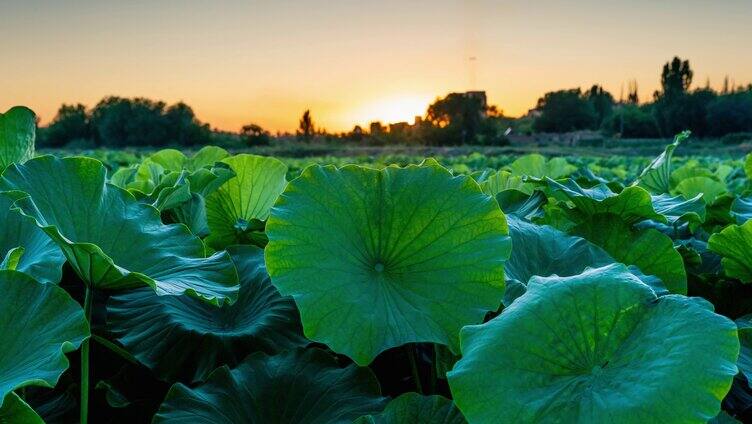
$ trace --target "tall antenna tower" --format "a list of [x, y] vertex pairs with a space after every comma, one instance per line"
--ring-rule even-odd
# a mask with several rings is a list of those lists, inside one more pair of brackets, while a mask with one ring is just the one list
[[469, 56], [468, 59], [468, 77], [469, 89], [473, 91], [477, 89], [477, 63], [478, 61], [477, 56]]

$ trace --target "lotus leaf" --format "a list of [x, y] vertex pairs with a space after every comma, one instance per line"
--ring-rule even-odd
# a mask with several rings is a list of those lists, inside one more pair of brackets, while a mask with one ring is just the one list
[[708, 241], [708, 248], [722, 257], [721, 263], [726, 275], [740, 280], [744, 283], [751, 283], [752, 281], [752, 250], [752, 220], [740, 225], [730, 225], [718, 233], [712, 234]]
[[0, 399], [9, 399], [5, 397], [14, 390], [30, 385], [54, 387], [60, 376], [68, 367], [69, 363], [65, 354], [78, 348], [89, 335], [89, 325], [84, 316], [82, 308], [62, 289], [55, 285], [38, 283], [25, 274], [17, 271], [3, 270], [0, 274], [0, 288], [3, 294], [0, 298], [0, 376]]
[[687, 294], [687, 277], [682, 258], [678, 251], [674, 248], [671, 238], [652, 228], [637, 229], [627, 224], [617, 216], [610, 214], [599, 214], [573, 228], [571, 233], [584, 238], [602, 248], [617, 261], [629, 265], [634, 265], [645, 274], [657, 276], [671, 293]]
[[291, 299], [281, 297], [271, 284], [263, 260], [263, 251], [255, 246], [237, 246], [229, 249], [242, 281], [237, 301], [232, 305], [219, 308], [188, 296], [156, 296], [151, 289], [138, 289], [113, 295], [108, 304], [108, 324], [114, 336], [141, 362], [154, 370], [163, 379], [169, 381], [181, 380], [190, 383], [203, 380], [216, 368], [224, 364], [235, 366], [249, 353], [261, 351], [271, 354], [305, 344], [296, 308]]
[[689, 138], [691, 133], [688, 130], [677, 135], [674, 139], [673, 143], [669, 144], [662, 153], [649, 164], [641, 173], [638, 177], [636, 182], [643, 187], [655, 194], [664, 194], [669, 192], [671, 188], [671, 161], [674, 150], [684, 141]]
[[22, 192], [24, 196], [14, 203], [25, 214], [35, 219], [38, 226], [59, 245], [70, 264], [82, 280], [94, 287], [104, 289], [123, 289], [146, 285], [151, 287], [160, 295], [168, 294], [172, 295], [187, 294], [201, 298], [215, 304], [233, 300], [237, 296], [238, 284], [237, 273], [228, 253], [222, 252], [206, 258], [204, 244], [181, 224], [163, 225], [155, 208], [138, 202], [126, 191], [105, 182], [105, 168], [99, 161], [80, 157], [60, 159], [50, 156], [43, 156], [31, 160], [22, 165], [11, 165], [0, 179], [0, 189], [17, 196]]
[[482, 424], [503, 422], [620, 423], [705, 423], [719, 413], [721, 401], [728, 391], [738, 368], [735, 364], [739, 350], [736, 325], [728, 319], [714, 313], [711, 305], [703, 299], [672, 295], [657, 298], [651, 289], [627, 272], [626, 266], [617, 265], [587, 270], [580, 275], [568, 277], [536, 277], [530, 281], [527, 293], [494, 319], [483, 325], [465, 327], [462, 331], [462, 357], [448, 374], [449, 384], [456, 403], [470, 422]]
[[21, 163], [34, 157], [36, 130], [36, 116], [33, 111], [25, 107], [17, 106], [10, 109], [4, 114], [0, 113], [0, 172], [12, 163]]
[[360, 417], [353, 424], [414, 424], [418, 423], [425, 424], [466, 424], [467, 422], [459, 411], [450, 400], [438, 395], [424, 396], [412, 392], [401, 395], [390, 401], [382, 413]]
[[286, 178], [287, 166], [277, 159], [245, 154], [241, 154], [223, 160], [236, 175], [207, 198], [206, 202], [208, 226], [211, 232], [206, 242], [217, 250], [234, 244], [249, 244], [255, 240], [254, 232], [259, 232], [264, 229], [262, 222], [268, 218], [270, 210], [275, 201], [287, 184]]
[[465, 176], [454, 176], [433, 160], [403, 168], [392, 166], [379, 170], [356, 166], [334, 167], [310, 166], [290, 184], [274, 206], [267, 225], [269, 244], [266, 249], [266, 261], [273, 282], [283, 294], [293, 296], [300, 310], [306, 336], [354, 359], [358, 364], [365, 365], [384, 350], [412, 342], [433, 342], [447, 345], [456, 353], [459, 329], [464, 325], [481, 322], [486, 312], [500, 307], [504, 289], [503, 264], [511, 249], [505, 217], [494, 199], [483, 193], [475, 181]]
[[377, 380], [367, 368], [359, 368], [353, 365], [341, 369], [333, 357], [318, 349], [291, 351], [275, 356], [267, 356], [262, 353], [252, 354], [236, 368], [221, 367], [214, 372], [204, 384], [192, 389], [180, 383], [172, 386], [152, 423], [221, 424], [284, 424], [288, 423], [325, 424], [350, 424], [356, 418], [381, 411], [384, 405]]

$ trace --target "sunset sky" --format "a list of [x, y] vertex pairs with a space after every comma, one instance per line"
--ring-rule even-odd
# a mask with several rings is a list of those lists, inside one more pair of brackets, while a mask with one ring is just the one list
[[641, 99], [646, 100], [658, 86], [660, 66], [674, 55], [689, 59], [695, 72], [695, 85], [704, 85], [707, 78], [718, 88], [725, 74], [741, 84], [752, 80], [752, 0], [618, 0], [494, 0], [370, 1], [319, 0], [220, 1], [0, 0], [0, 112], [16, 104], [28, 105], [47, 123], [62, 103], [83, 103], [91, 107], [105, 95], [138, 96], [174, 102], [181, 100], [192, 106], [201, 120], [219, 128], [236, 131], [245, 123], [255, 122], [270, 130], [294, 130], [301, 112], [310, 107], [316, 125], [336, 132], [375, 120], [400, 121], [422, 115], [432, 99], [452, 91], [481, 89], [509, 116], [524, 114], [545, 91], [601, 83], [617, 97], [630, 78], [638, 81]]

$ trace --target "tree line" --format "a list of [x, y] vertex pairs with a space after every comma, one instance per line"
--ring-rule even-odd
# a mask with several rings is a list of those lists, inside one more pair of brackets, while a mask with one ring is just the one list
[[61, 106], [54, 120], [45, 128], [40, 129], [38, 136], [40, 146], [49, 147], [91, 147], [162, 146], [166, 145], [179, 146], [193, 146], [210, 144], [212, 140], [212, 131], [208, 124], [201, 123], [196, 117], [191, 107], [181, 102], [169, 106], [163, 102], [140, 98], [124, 98], [112, 96], [104, 98], [91, 111], [81, 104]]
[[486, 104], [485, 98], [464, 93], [452, 93], [431, 103], [423, 117], [413, 124], [372, 122], [367, 128], [356, 126], [349, 132], [331, 133], [316, 126], [311, 111], [307, 109], [301, 116], [296, 134], [278, 133], [273, 135], [258, 124], [249, 123], [235, 133], [212, 130], [209, 125], [198, 120], [190, 106], [180, 102], [172, 105], [143, 98], [106, 97], [91, 109], [83, 105], [63, 105], [51, 123], [39, 131], [39, 145], [47, 147], [96, 147], [181, 146], [186, 147], [216, 144], [229, 146], [262, 145], [278, 141], [362, 143], [372, 145], [402, 144], [439, 145], [477, 144], [484, 145], [508, 144], [507, 134], [564, 133], [582, 131], [598, 131], [609, 137], [636, 138], [666, 138], [685, 129], [700, 137], [722, 137], [728, 141], [752, 136], [752, 85], [735, 86], [726, 79], [721, 90], [713, 90], [708, 82], [702, 87], [693, 88], [694, 73], [688, 61], [675, 57], [663, 66], [660, 76], [661, 87], [648, 102], [640, 102], [637, 83], [630, 82], [626, 98], [616, 100], [613, 95], [597, 84], [585, 90], [575, 88], [544, 93], [530, 113], [520, 118], [508, 118], [495, 106]]
[[735, 134], [752, 132], [752, 85], [732, 87], [727, 77], [722, 88], [719, 92], [710, 87], [709, 81], [702, 87], [692, 88], [694, 74], [688, 61], [676, 57], [663, 66], [660, 77], [661, 89], [654, 92], [652, 101], [639, 103], [636, 83], [631, 83], [627, 100], [616, 102], [611, 94], [596, 85], [584, 92], [579, 89], [563, 90], [547, 93], [538, 101], [535, 120], [532, 125], [534, 132], [551, 132], [556, 133], [583, 130], [599, 130], [608, 135], [620, 135], [625, 138], [665, 138], [689, 128], [697, 137], [721, 137]]

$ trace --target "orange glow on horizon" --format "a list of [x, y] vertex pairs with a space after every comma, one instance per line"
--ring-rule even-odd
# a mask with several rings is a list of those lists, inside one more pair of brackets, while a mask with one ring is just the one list
[[425, 2], [331, 2], [312, 0], [306, 2], [226, 0], [219, 3], [188, 0], [177, 2], [126, 2], [110, 0], [81, 0], [73, 2], [5, 2], [0, 8], [0, 57], [4, 58], [0, 81], [0, 113], [17, 104], [32, 108], [46, 126], [62, 104], [81, 103], [92, 109], [104, 96], [143, 97], [172, 104], [181, 101], [191, 106], [199, 120], [221, 130], [239, 131], [242, 126], [253, 122], [272, 132], [294, 132], [304, 111], [310, 108], [316, 128], [338, 133], [375, 121], [412, 123], [435, 99], [456, 91], [485, 90], [490, 103], [512, 117], [524, 115], [545, 92], [600, 84], [618, 99], [629, 81], [637, 80], [640, 100], [649, 101], [660, 86], [660, 68], [675, 55], [690, 61], [695, 76], [692, 87], [704, 86], [707, 78], [715, 90], [720, 88], [726, 76], [740, 85], [752, 82], [752, 62], [748, 40], [752, 39], [750, 0], [729, 0], [716, 8], [698, 0], [610, 2], [580, 0], [573, 2], [508, 0], [503, 2], [438, 0], [427, 8]]
[[362, 106], [356, 109], [354, 113], [348, 119], [352, 121], [366, 126], [375, 121], [379, 121], [385, 124], [401, 122], [413, 123], [416, 116], [424, 116], [429, 105], [433, 101], [430, 97], [411, 94], [396, 95], [366, 103]]

